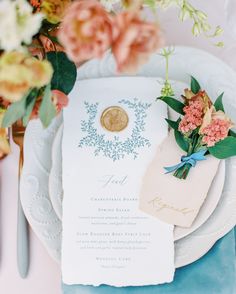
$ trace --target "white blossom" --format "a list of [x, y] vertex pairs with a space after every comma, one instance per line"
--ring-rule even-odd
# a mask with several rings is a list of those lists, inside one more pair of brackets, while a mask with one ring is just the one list
[[13, 0], [15, 1], [8, 0], [0, 1], [0, 49], [7, 51], [20, 50], [23, 44], [30, 44], [32, 40], [32, 36], [36, 34], [39, 30], [43, 19], [43, 15], [39, 13], [32, 14], [33, 9], [29, 3], [25, 0]]

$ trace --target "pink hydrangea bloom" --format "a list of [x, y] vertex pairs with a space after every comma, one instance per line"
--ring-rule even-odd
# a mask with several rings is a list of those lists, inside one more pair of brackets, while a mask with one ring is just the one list
[[202, 140], [203, 144], [205, 144], [209, 147], [211, 147], [215, 145], [218, 142], [226, 138], [228, 135], [229, 130], [232, 126], [231, 122], [228, 120], [217, 119], [219, 118], [215, 119], [213, 119], [209, 125], [205, 127], [202, 131], [203, 136]]
[[179, 131], [183, 132], [181, 133], [186, 133], [190, 132], [194, 130], [201, 125], [203, 121], [204, 109], [205, 106], [203, 100], [197, 98], [193, 100], [190, 100], [188, 105], [184, 107], [183, 111], [184, 111], [185, 114], [181, 121], [179, 125]]

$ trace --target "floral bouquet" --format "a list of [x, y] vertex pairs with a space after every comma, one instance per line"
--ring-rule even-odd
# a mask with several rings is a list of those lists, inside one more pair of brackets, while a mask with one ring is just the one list
[[175, 139], [181, 149], [186, 152], [186, 155], [182, 156], [180, 163], [169, 167], [165, 167], [166, 173], [174, 172], [174, 176], [180, 179], [186, 179], [189, 173], [190, 169], [196, 165], [198, 161], [205, 160], [209, 154], [219, 159], [225, 159], [236, 155], [236, 133], [232, 131], [234, 124], [231, 120], [225, 113], [224, 107], [222, 101], [224, 92], [217, 98], [214, 104], [213, 103], [207, 94], [205, 90], [202, 90], [197, 80], [193, 77], [191, 77], [191, 89], [184, 89], [183, 103], [173, 97], [163, 96], [158, 98], [165, 102], [181, 116], [177, 121], [166, 119], [167, 122], [174, 131]]
[[[157, 51], [163, 44], [160, 26], [156, 20], [148, 21], [145, 16], [146, 7], [151, 8], [155, 17], [158, 9], [166, 8], [175, 5], [179, 12], [179, 18], [183, 21], [188, 18], [193, 21], [192, 32], [194, 36], [204, 33], [208, 37], [221, 35], [222, 29], [216, 26], [213, 35], [205, 13], [195, 8], [186, 0], [64, 0], [2, 0], [0, 4], [0, 126], [0, 158], [10, 151], [7, 135], [7, 128], [20, 120], [25, 127], [29, 120], [39, 117], [44, 127], [48, 126], [52, 120], [68, 103], [68, 95], [73, 87], [76, 80], [77, 66], [93, 58], [101, 58], [107, 50], [111, 49], [117, 65], [117, 72], [136, 72], [138, 67], [146, 62], [151, 54]], [[222, 46], [221, 41], [216, 46]]]

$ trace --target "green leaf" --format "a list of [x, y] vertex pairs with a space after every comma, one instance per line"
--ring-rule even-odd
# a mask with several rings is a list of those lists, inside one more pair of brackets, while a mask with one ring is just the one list
[[174, 121], [167, 119], [165, 119], [170, 127], [175, 130], [178, 130], [179, 125], [179, 121], [181, 120]]
[[185, 105], [183, 103], [176, 99], [172, 97], [169, 97], [165, 96], [167, 97], [162, 96], [164, 97], [160, 97], [156, 98], [164, 102], [170, 107], [180, 114], [184, 115], [183, 109]]
[[228, 137], [221, 141], [215, 144], [215, 146], [211, 147], [208, 148], [209, 152], [215, 157], [219, 159], [225, 159], [229, 157], [234, 156], [236, 155], [236, 138], [231, 136], [228, 136]]
[[28, 92], [22, 99], [10, 105], [7, 110], [4, 116], [2, 123], [2, 127], [5, 128], [9, 127], [18, 120], [24, 116], [26, 109], [26, 100], [29, 94]]
[[189, 148], [189, 144], [182, 134], [177, 130], [174, 131], [176, 141], [180, 148], [186, 152], [188, 152]]
[[76, 80], [77, 72], [75, 64], [68, 59], [67, 55], [63, 52], [58, 52], [54, 51], [56, 52], [51, 52], [47, 53], [47, 58], [51, 63], [53, 67], [54, 71], [54, 72], [51, 83], [51, 88], [59, 90], [66, 94], [70, 94], [69, 93], [72, 89], [74, 85]]
[[195, 94], [197, 94], [201, 89], [201, 87], [198, 81], [192, 76], [191, 77], [191, 91]]
[[39, 96], [39, 90], [37, 89], [33, 89], [28, 96], [26, 100], [26, 110], [22, 120], [23, 121], [23, 125], [26, 126], [28, 123], [34, 106], [38, 96]]
[[236, 137], [236, 133], [232, 130], [229, 130], [229, 136]]
[[156, 6], [156, 0], [144, 0], [144, 4], [148, 5], [152, 10], [154, 10]]
[[220, 110], [224, 112], [224, 108], [222, 100], [223, 98], [224, 92], [220, 94], [220, 95], [216, 100], [214, 104], [216, 111], [219, 111]]
[[28, 124], [31, 114], [37, 98], [37, 96], [34, 96], [31, 100], [26, 107], [26, 109], [25, 113], [23, 117], [23, 125], [26, 126]]
[[45, 128], [47, 128], [50, 124], [52, 120], [56, 115], [56, 109], [53, 103], [52, 102], [52, 96], [50, 83], [45, 89], [44, 94], [41, 105], [39, 111], [39, 116], [42, 123]]

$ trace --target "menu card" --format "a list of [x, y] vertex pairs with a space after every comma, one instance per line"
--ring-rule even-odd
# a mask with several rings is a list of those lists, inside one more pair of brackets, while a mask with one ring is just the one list
[[152, 285], [172, 281], [174, 273], [174, 254], [173, 225], [165, 223], [139, 210], [138, 199], [143, 177], [155, 154], [158, 145], [164, 140], [168, 133], [167, 125], [164, 119], [167, 115], [167, 110], [164, 103], [155, 101], [160, 94], [160, 80], [137, 77], [116, 77], [114, 78], [91, 79], [77, 82], [69, 98], [70, 103], [64, 112], [64, 128], [62, 145], [63, 169], [63, 187], [64, 191], [63, 210], [62, 269], [63, 282], [67, 284], [98, 285], [105, 284], [116, 286], [133, 286]]

